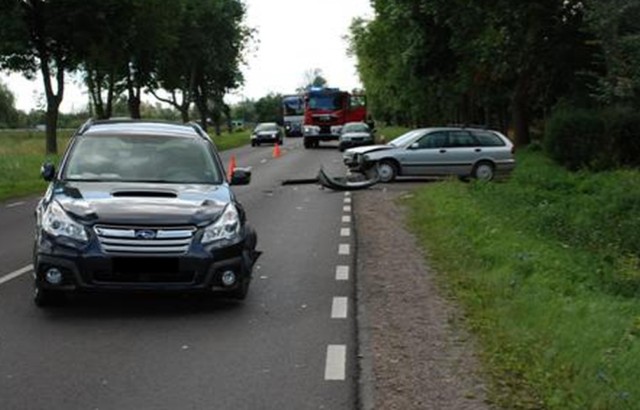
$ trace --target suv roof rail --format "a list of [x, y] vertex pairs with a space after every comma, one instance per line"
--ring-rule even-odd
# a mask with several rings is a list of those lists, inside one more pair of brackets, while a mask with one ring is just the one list
[[95, 121], [93, 118], [89, 118], [88, 120], [83, 123], [76, 133], [77, 134], [82, 134], [93, 125]]
[[484, 124], [470, 124], [466, 123], [458, 124], [454, 123], [453, 124], [449, 124], [445, 125], [448, 127], [467, 128], [485, 129], [489, 129], [488, 125]]
[[76, 134], [80, 135], [84, 133], [94, 125], [109, 124], [134, 123], [142, 122], [175, 125], [183, 125], [191, 128], [202, 138], [209, 139], [208, 134], [202, 129], [198, 123], [192, 121], [190, 122], [181, 124], [174, 121], [159, 119], [134, 119], [127, 117], [115, 117], [107, 119], [100, 119], [90, 118], [80, 127]]
[[204, 138], [202, 139], [210, 140], [210, 137], [198, 123], [193, 121], [188, 122], [184, 124], [191, 127], [192, 127], [200, 137]]

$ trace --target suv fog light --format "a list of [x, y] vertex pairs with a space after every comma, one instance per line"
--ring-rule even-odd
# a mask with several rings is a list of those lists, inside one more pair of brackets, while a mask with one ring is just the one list
[[222, 275], [221, 279], [224, 286], [232, 286], [236, 281], [236, 274], [232, 271], [228, 270], [230, 271], [225, 271]]
[[45, 278], [47, 282], [53, 285], [59, 285], [62, 281], [63, 277], [62, 273], [59, 269], [55, 268], [51, 268], [46, 271]]

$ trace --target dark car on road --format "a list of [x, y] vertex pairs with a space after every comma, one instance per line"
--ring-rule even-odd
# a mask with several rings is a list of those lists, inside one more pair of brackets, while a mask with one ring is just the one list
[[199, 125], [127, 120], [87, 121], [72, 138], [57, 171], [52, 164], [43, 164], [42, 175], [50, 184], [36, 211], [36, 228], [34, 252], [35, 303], [42, 306], [59, 301], [67, 293], [77, 291], [200, 291], [204, 292], [223, 291], [234, 298], [245, 299], [248, 290], [253, 266], [259, 254], [255, 249], [257, 240], [254, 230], [246, 223], [245, 211], [228, 185], [244, 185], [250, 182], [250, 171], [237, 168], [227, 183], [223, 165], [214, 145]]
[[372, 145], [374, 142], [373, 132], [367, 124], [363, 122], [351, 122], [344, 125], [341, 130], [339, 140], [339, 144], [338, 146], [340, 151], [344, 151], [345, 149], [359, 146]]
[[515, 167], [514, 147], [510, 140], [500, 132], [486, 129], [459, 127], [442, 127], [411, 130], [386, 144], [347, 149], [343, 156], [344, 162], [350, 169], [368, 174], [375, 172], [382, 182], [391, 182], [398, 176], [457, 176], [463, 179], [472, 178], [482, 180], [490, 180], [510, 174]]
[[282, 130], [277, 123], [261, 123], [256, 126], [251, 136], [251, 146], [258, 146], [264, 143], [272, 143], [280, 145], [283, 143], [284, 135]]

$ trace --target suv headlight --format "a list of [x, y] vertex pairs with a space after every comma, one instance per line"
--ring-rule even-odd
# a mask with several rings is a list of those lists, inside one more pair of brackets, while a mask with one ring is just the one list
[[84, 226], [70, 218], [57, 201], [52, 201], [43, 214], [41, 227], [44, 231], [53, 236], [58, 237], [60, 236], [70, 238], [80, 242], [88, 242], [88, 237]]
[[207, 244], [218, 241], [233, 241], [239, 237], [241, 224], [240, 223], [239, 213], [234, 205], [230, 203], [225, 209], [220, 217], [213, 223], [204, 229], [204, 233], [201, 240], [202, 244]]

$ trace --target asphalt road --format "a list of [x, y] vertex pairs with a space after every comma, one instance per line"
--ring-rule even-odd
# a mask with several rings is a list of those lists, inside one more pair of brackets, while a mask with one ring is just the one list
[[188, 296], [102, 296], [80, 297], [63, 306], [42, 310], [35, 307], [31, 300], [31, 279], [29, 270], [35, 198], [0, 203], [0, 409], [352, 409], [356, 407], [355, 311], [353, 278], [348, 274], [353, 258], [353, 236], [350, 231], [350, 197], [310, 185], [281, 186], [282, 179], [314, 177], [320, 165], [333, 172], [343, 171], [337, 149], [303, 150], [300, 139], [287, 140], [280, 158], [272, 159], [272, 146], [242, 148], [222, 153], [226, 164], [233, 154], [239, 166], [252, 166], [253, 178], [250, 186], [234, 188], [259, 236], [258, 248], [264, 252], [257, 265], [248, 299], [243, 302]]

